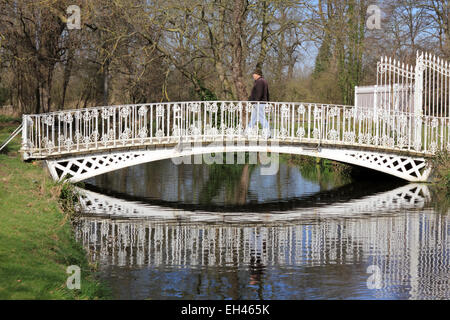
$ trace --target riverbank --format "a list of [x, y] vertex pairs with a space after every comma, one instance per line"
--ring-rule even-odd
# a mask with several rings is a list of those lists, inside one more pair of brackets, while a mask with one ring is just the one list
[[[82, 246], [75, 241], [70, 216], [61, 209], [60, 198], [62, 186], [54, 183], [43, 169], [36, 163], [26, 163], [22, 161], [18, 152], [20, 145], [20, 135], [7, 146], [7, 151], [0, 153], [0, 299], [100, 299], [108, 297], [109, 292], [105, 285], [95, 279], [95, 266], [88, 264], [86, 254]], [[66, 273], [67, 267], [75, 264], [81, 268], [81, 290], [69, 290], [66, 285], [67, 278], [71, 275]], [[4, 141], [8, 136], [20, 123], [13, 119], [0, 119], [0, 141]]]
[[433, 181], [437, 187], [448, 195], [450, 195], [450, 153], [446, 151], [445, 152], [441, 152], [437, 154], [437, 155], [433, 161], [434, 170]]
[[450, 154], [447, 150], [442, 152], [439, 152], [433, 161], [433, 165], [434, 171], [432, 175], [433, 188], [431, 190], [434, 202], [434, 206], [437, 211], [443, 213], [447, 213], [450, 208]]

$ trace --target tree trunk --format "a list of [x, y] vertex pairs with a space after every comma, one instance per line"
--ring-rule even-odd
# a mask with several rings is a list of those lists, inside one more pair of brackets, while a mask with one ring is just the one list
[[223, 62], [224, 60], [223, 56], [225, 53], [225, 29], [226, 11], [225, 6], [221, 2], [219, 12], [220, 20], [216, 38], [217, 40], [215, 43], [213, 35], [214, 34], [210, 33], [211, 43], [215, 60], [215, 68], [218, 74], [220, 82], [222, 94], [225, 100], [230, 98], [233, 100], [235, 99], [232, 86], [226, 74], [225, 67]]
[[234, 0], [233, 11], [233, 18], [234, 30], [232, 40], [232, 46], [233, 50], [232, 55], [232, 70], [233, 74], [232, 76], [236, 92], [237, 99], [241, 101], [247, 100], [248, 96], [243, 75], [243, 54], [242, 45], [243, 29], [243, 25], [247, 11], [246, 8], [246, 0]]
[[35, 92], [36, 101], [35, 114], [39, 114], [40, 113], [41, 105], [40, 89], [40, 85], [39, 83], [36, 87]]
[[262, 14], [261, 31], [260, 48], [260, 52], [257, 61], [257, 67], [263, 68], [262, 67], [266, 58], [267, 52], [267, 32], [268, 26], [269, 24], [267, 19], [268, 5], [266, 0], [264, 0], [262, 4]]
[[106, 106], [108, 105], [109, 99], [109, 61], [107, 61], [103, 67], [103, 105]]
[[73, 49], [69, 49], [68, 54], [67, 61], [65, 67], [64, 66], [63, 84], [62, 103], [61, 108], [63, 109], [65, 108], [65, 104], [67, 89], [70, 79], [72, 71], [73, 57]]
[[51, 93], [52, 89], [53, 69], [54, 64], [53, 66], [49, 67], [48, 70], [48, 74], [46, 86], [46, 102], [47, 112], [51, 112], [52, 97]]

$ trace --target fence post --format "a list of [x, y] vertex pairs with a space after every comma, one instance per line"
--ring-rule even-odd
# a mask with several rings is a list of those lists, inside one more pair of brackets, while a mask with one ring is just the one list
[[378, 113], [378, 85], [375, 85], [374, 87], [373, 94], [374, 92], [373, 101], [373, 117], [372, 121], [376, 122], [375, 123], [375, 133], [376, 141], [379, 141], [379, 132]]
[[27, 149], [28, 123], [27, 117], [26, 115], [22, 115], [22, 150], [24, 150], [24, 151], [22, 156], [25, 161], [28, 157], [28, 155], [26, 151]]
[[374, 86], [373, 95], [374, 93], [373, 100], [373, 110], [375, 116], [377, 113], [378, 107], [377, 109], [378, 97], [378, 85], [376, 85]]
[[414, 116], [415, 122], [413, 134], [414, 136], [414, 146], [417, 151], [420, 151], [422, 146], [422, 128], [423, 120], [422, 122], [423, 109], [423, 75], [424, 67], [423, 56], [422, 52], [419, 56], [419, 52], [417, 52], [415, 71], [414, 106]]

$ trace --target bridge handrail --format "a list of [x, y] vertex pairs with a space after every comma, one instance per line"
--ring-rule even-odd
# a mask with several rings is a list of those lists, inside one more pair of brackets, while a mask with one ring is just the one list
[[[217, 100], [213, 101], [188, 101], [156, 102], [147, 103], [131, 104], [119, 104], [103, 106], [93, 106], [84, 108], [70, 109], [57, 110], [44, 113], [34, 114], [26, 114], [32, 116], [53, 115], [58, 114], [62, 112], [73, 112], [87, 110], [92, 110], [106, 108], [115, 107], [134, 106], [138, 107], [143, 106], [164, 104], [163, 105], [185, 104], [190, 103], [244, 103], [242, 104], [253, 103], [251, 104], [263, 103], [260, 101], [249, 101], [227, 100]], [[326, 105], [344, 107], [354, 107], [353, 105], [335, 104], [330, 104], [310, 102], [302, 102], [274, 101], [270, 101], [266, 103], [273, 104], [309, 104]]]
[[[396, 151], [412, 151], [427, 154], [433, 154], [440, 150], [450, 148], [450, 118], [419, 115], [409, 112], [382, 110], [341, 105], [303, 102], [267, 102], [264, 107], [258, 107], [259, 102], [245, 101], [187, 101], [185, 102], [170, 102], [131, 104], [56, 111], [43, 114], [31, 114], [23, 116], [23, 136], [22, 149], [25, 158], [42, 158], [91, 150], [131, 146], [177, 142], [183, 139], [191, 141], [242, 140], [258, 140], [265, 139], [280, 141], [324, 143], [387, 148]], [[258, 118], [263, 111], [270, 125], [270, 132], [257, 126], [250, 128], [252, 117]]]

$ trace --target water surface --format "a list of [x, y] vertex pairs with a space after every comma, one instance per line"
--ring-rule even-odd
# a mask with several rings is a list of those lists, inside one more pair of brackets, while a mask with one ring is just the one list
[[450, 299], [449, 258], [450, 254], [449, 215], [436, 212], [432, 206], [430, 193], [426, 185], [414, 185], [388, 179], [356, 182], [336, 172], [335, 168], [311, 165], [298, 166], [285, 161], [281, 163], [279, 174], [272, 176], [262, 176], [257, 165], [226, 166], [216, 165], [175, 165], [169, 160], [132, 167], [90, 179], [82, 203], [85, 214], [76, 225], [76, 236], [88, 250], [91, 261], [99, 263], [102, 276], [111, 286], [115, 297], [121, 299]]

